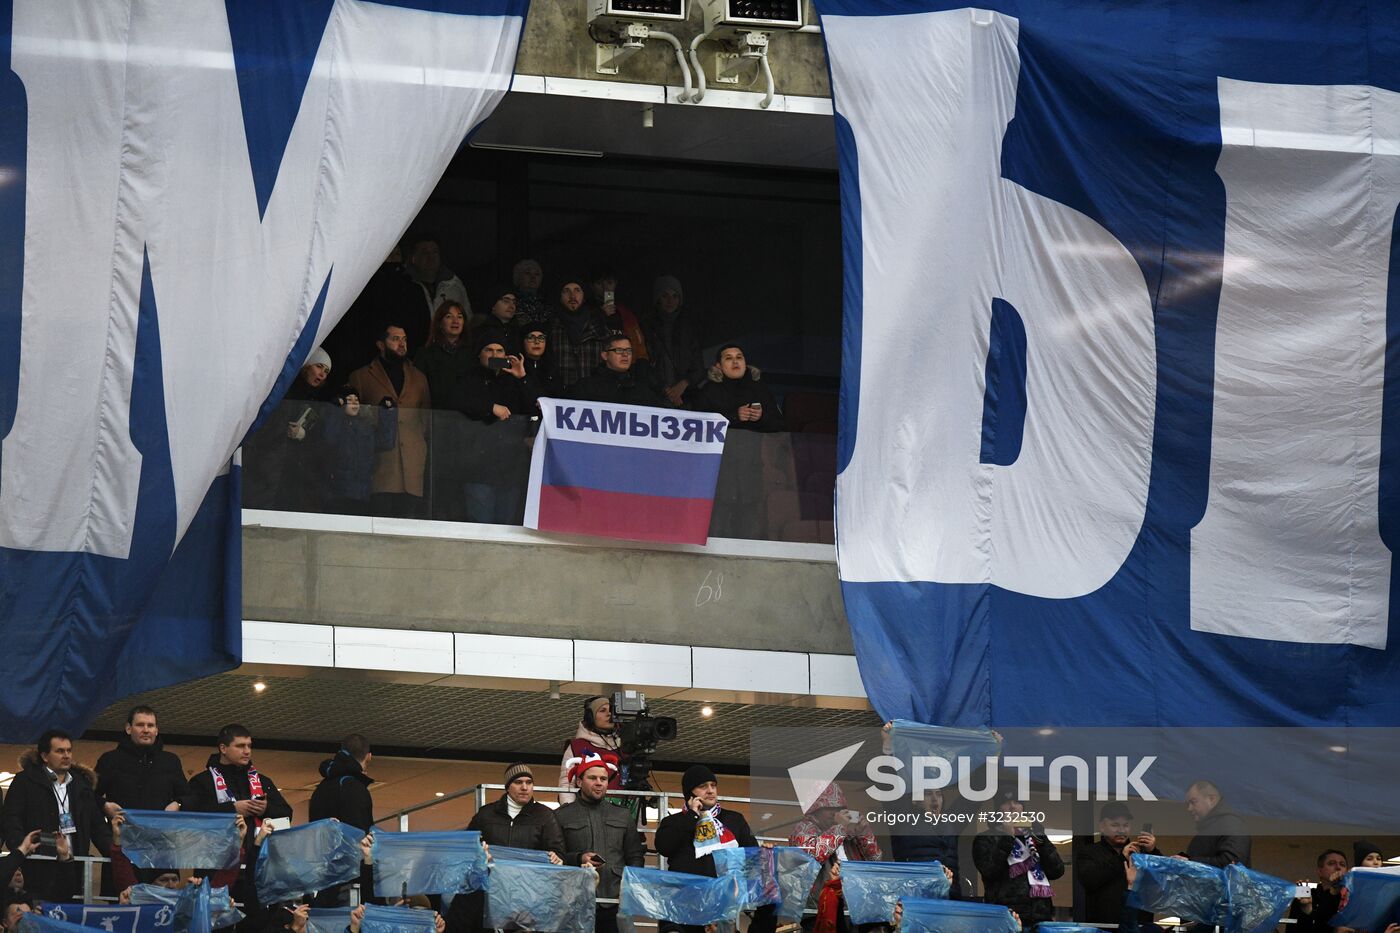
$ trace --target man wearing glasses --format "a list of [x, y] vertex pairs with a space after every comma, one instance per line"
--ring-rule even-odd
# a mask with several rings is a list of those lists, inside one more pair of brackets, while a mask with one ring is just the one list
[[665, 397], [645, 380], [636, 378], [631, 371], [635, 355], [631, 340], [623, 334], [613, 334], [605, 341], [601, 356], [601, 364], [594, 373], [574, 384], [568, 392], [570, 398], [588, 401], [672, 408]]

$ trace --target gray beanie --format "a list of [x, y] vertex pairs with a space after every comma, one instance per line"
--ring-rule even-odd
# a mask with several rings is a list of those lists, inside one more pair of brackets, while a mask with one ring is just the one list
[[674, 291], [683, 303], [684, 298], [682, 287], [680, 282], [674, 275], [661, 275], [654, 280], [653, 289], [653, 302], [658, 301], [664, 291]]
[[318, 346], [311, 353], [303, 366], [318, 365], [324, 366], [328, 373], [332, 368], [332, 362], [330, 356], [323, 348]]

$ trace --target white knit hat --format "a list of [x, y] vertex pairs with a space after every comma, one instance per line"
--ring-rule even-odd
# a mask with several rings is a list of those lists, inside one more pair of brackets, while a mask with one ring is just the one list
[[318, 346], [311, 353], [306, 361], [305, 366], [314, 365], [320, 365], [324, 367], [329, 374], [332, 368], [332, 362], [330, 356], [323, 348]]

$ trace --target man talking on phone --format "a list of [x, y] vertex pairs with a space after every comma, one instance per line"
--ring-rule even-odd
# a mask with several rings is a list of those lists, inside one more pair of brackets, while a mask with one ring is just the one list
[[[693, 765], [684, 772], [681, 787], [686, 800], [685, 808], [661, 821], [655, 835], [655, 848], [667, 861], [668, 870], [711, 877], [717, 877], [713, 852], [721, 848], [754, 847], [758, 843], [743, 814], [720, 806], [717, 779], [712, 770], [703, 765]], [[756, 909], [748, 933], [771, 933], [776, 927], [775, 907], [769, 905]], [[684, 926], [664, 921], [658, 925], [662, 932], [701, 933], [701, 928]]]
[[[596, 895], [601, 898], [618, 898], [624, 866], [642, 867], [646, 848], [630, 811], [605, 799], [610, 782], [618, 772], [618, 759], [612, 752], [588, 752], [584, 756], [572, 759], [569, 764], [569, 781], [578, 787], [578, 794], [572, 802], [557, 809], [555, 816], [563, 834], [565, 846], [563, 857], [566, 864], [594, 868], [600, 876]], [[596, 910], [595, 933], [617, 933], [617, 905], [599, 905]]]
[[253, 873], [259, 842], [259, 829], [270, 820], [291, 820], [292, 809], [269, 776], [259, 773], [252, 761], [253, 739], [249, 730], [239, 724], [229, 724], [221, 729], [217, 737], [218, 751], [209, 757], [205, 770], [190, 779], [190, 795], [181, 801], [182, 809], [197, 812], [237, 813], [248, 823], [250, 831], [245, 834], [242, 860], [245, 867], [231, 887], [230, 894], [240, 903], [247, 918], [239, 929], [260, 930], [265, 923], [253, 883]]

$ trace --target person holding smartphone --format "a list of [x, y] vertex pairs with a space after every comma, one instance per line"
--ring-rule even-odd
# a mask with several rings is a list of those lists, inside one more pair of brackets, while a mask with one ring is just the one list
[[[716, 878], [713, 852], [721, 848], [752, 847], [758, 843], [743, 813], [720, 806], [717, 779], [710, 767], [694, 764], [684, 772], [681, 786], [686, 802], [684, 809], [663, 819], [657, 829], [654, 842], [657, 852], [667, 859], [667, 870]], [[771, 933], [776, 927], [776, 909], [770, 905], [755, 910], [749, 933]], [[703, 933], [701, 928], [684, 926], [663, 920], [659, 925], [661, 932]]]
[[[554, 811], [564, 839], [563, 859], [566, 864], [595, 868], [599, 877], [597, 896], [603, 898], [617, 898], [619, 893], [624, 866], [641, 867], [644, 863], [645, 846], [633, 815], [629, 810], [605, 800], [609, 785], [620, 769], [615, 753], [592, 751], [570, 760], [569, 782], [578, 787], [578, 794], [573, 801]], [[616, 933], [618, 905], [599, 905], [596, 910], [595, 933]]]
[[738, 344], [730, 343], [721, 347], [717, 354], [715, 365], [709, 370], [707, 382], [697, 397], [696, 409], [724, 414], [734, 429], [764, 432], [778, 432], [786, 429], [785, 418], [770, 387], [760, 381], [761, 371], [749, 365], [743, 350]]
[[1119, 929], [1133, 933], [1140, 929], [1147, 929], [1152, 920], [1151, 912], [1129, 909], [1124, 906], [1128, 891], [1127, 860], [1135, 853], [1160, 855], [1150, 824], [1144, 824], [1140, 832], [1134, 833], [1132, 827], [1133, 815], [1125, 802], [1112, 801], [1105, 804], [1100, 811], [1098, 841], [1085, 846], [1076, 853], [1074, 860], [1077, 876], [1085, 891], [1085, 920], [1090, 923], [1119, 924]]

